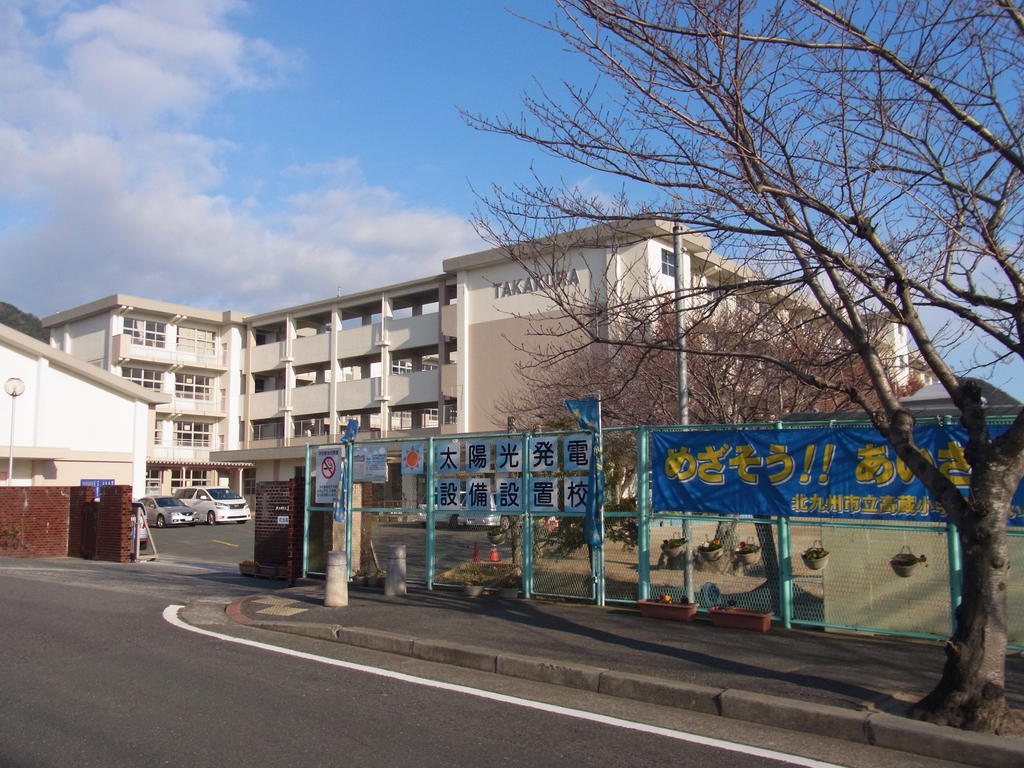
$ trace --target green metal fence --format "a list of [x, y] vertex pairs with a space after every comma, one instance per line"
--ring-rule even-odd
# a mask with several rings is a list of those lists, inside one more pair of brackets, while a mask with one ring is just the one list
[[[770, 611], [787, 626], [809, 626], [930, 638], [948, 637], [952, 629], [953, 611], [959, 600], [960, 554], [954, 528], [946, 524], [784, 517], [723, 516], [688, 510], [652, 514], [649, 434], [661, 426], [605, 429], [606, 446], [615, 440], [615, 472], [602, 523], [604, 546], [591, 552], [583, 542], [581, 515], [522, 512], [503, 515], [500, 530], [452, 524], [452, 513], [435, 509], [433, 451], [435, 442], [516, 438], [526, 444], [533, 433], [491, 433], [362, 441], [357, 446], [386, 446], [389, 478], [384, 482], [359, 484], [368, 503], [355, 503], [350, 493], [345, 542], [349, 552], [366, 554], [382, 568], [390, 544], [406, 544], [408, 580], [432, 589], [461, 586], [467, 562], [489, 564], [495, 575], [521, 570], [523, 594], [610, 603], [627, 603], [662, 594], [694, 599], [703, 610], [732, 600], [737, 606]], [[326, 548], [330, 547], [331, 506], [314, 503], [314, 445], [307, 454], [308, 489], [304, 565], [306, 574], [322, 574]], [[1024, 603], [1024, 569], [1011, 569], [1008, 588], [1010, 648], [1024, 649], [1024, 612], [1013, 608]], [[428, 445], [423, 475], [403, 475], [400, 471], [402, 445], [412, 442]], [[897, 575], [888, 563], [893, 555], [905, 549], [928, 557], [909, 577]], [[740, 541], [755, 541], [762, 547], [755, 562], [743, 563], [728, 555]], [[1024, 531], [1010, 531], [1010, 562], [1024, 562]], [[805, 564], [800, 553], [819, 544], [830, 553], [826, 563]], [[702, 555], [699, 544], [720, 538], [725, 555], [715, 561]], [[663, 542], [684, 537], [689, 541], [682, 553], [666, 553]], [[350, 571], [372, 567], [355, 555], [349, 558]]]

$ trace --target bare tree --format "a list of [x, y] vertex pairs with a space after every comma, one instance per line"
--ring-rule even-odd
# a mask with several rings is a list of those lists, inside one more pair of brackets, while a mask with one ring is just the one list
[[[1021, 178], [1024, 171], [1024, 108], [1022, 104], [1024, 13], [1015, 0], [882, 0], [878, 2], [788, 0], [773, 6], [752, 0], [554, 0], [560, 15], [546, 26], [593, 65], [595, 84], [564, 83], [562, 91], [525, 99], [525, 115], [517, 120], [468, 116], [477, 127], [527, 141], [555, 155], [621, 180], [625, 191], [611, 203], [570, 188], [533, 183], [494, 191], [487, 221], [497, 240], [510, 246], [540, 228], [567, 230], [581, 221], [610, 223], [639, 215], [658, 215], [714, 237], [717, 250], [751, 267], [729, 286], [730, 292], [763, 291], [815, 308], [805, 323], [828, 323], [837, 355], [855, 356], [863, 375], [844, 384], [769, 347], [746, 359], [779, 366], [801, 382], [841, 394], [863, 409], [956, 525], [964, 555], [963, 594], [941, 681], [914, 711], [922, 718], [963, 728], [1001, 732], [1014, 725], [1005, 698], [1007, 515], [1024, 471], [1024, 413], [999, 436], [992, 436], [978, 387], [962, 381], [949, 359], [956, 342], [974, 347], [977, 365], [1021, 359], [1024, 349], [1024, 288]], [[905, 328], [927, 374], [944, 385], [967, 432], [966, 456], [972, 470], [967, 494], [915, 450], [912, 416], [899, 403], [899, 385], [878, 334], [886, 318]], [[606, 307], [553, 289], [546, 292], [586, 345], [600, 344], [645, 350], [674, 348], [609, 321], [609, 312], [627, 322], [637, 316], [634, 304], [608, 289]], [[696, 285], [686, 300], [691, 307], [712, 301], [709, 285]], [[708, 352], [687, 340], [687, 353]], [[674, 308], [670, 297], [661, 297], [664, 312]]]

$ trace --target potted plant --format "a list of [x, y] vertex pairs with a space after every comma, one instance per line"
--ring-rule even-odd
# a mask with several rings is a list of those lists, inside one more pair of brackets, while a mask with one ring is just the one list
[[368, 586], [368, 578], [366, 574], [361, 570], [355, 570], [352, 575], [352, 584], [359, 586]]
[[723, 555], [723, 542], [717, 537], [710, 540], [706, 539], [704, 543], [698, 546], [698, 552], [701, 558], [710, 562], [716, 561]]
[[374, 582], [377, 587], [385, 587], [386, 576], [385, 572], [379, 569], [377, 569], [374, 574]]
[[495, 582], [492, 586], [497, 589], [498, 598], [509, 599], [514, 599], [518, 598], [521, 587], [521, 575], [517, 572], [513, 572], [507, 574]]
[[757, 544], [753, 542], [741, 541], [737, 548], [733, 552], [735, 559], [744, 565], [752, 565], [758, 562], [761, 555], [760, 553], [761, 547]]
[[662, 593], [654, 600], [639, 600], [637, 604], [642, 617], [679, 621], [691, 621], [697, 609], [697, 604], [691, 602], [686, 598], [675, 599], [667, 593]]
[[255, 577], [258, 572], [258, 563], [250, 558], [239, 563], [239, 570], [241, 575], [251, 577]]
[[475, 575], [471, 575], [466, 578], [463, 589], [465, 594], [469, 597], [479, 597], [483, 592], [484, 587], [481, 578]]
[[802, 553], [801, 557], [805, 566], [812, 570], [822, 570], [827, 564], [829, 555], [829, 551], [824, 548], [820, 541], [816, 541], [812, 546], [808, 548]]
[[742, 629], [754, 631], [766, 632], [770, 629], [772, 613], [741, 608], [737, 607], [735, 601], [730, 601], [724, 605], [712, 607], [709, 612], [712, 624], [718, 627]]
[[684, 550], [688, 540], [684, 537], [677, 537], [668, 539], [661, 543], [661, 548], [664, 553], [670, 557], [678, 557]]
[[890, 559], [889, 563], [893, 571], [899, 576], [905, 578], [911, 576], [914, 570], [919, 563], [925, 563], [927, 559], [924, 554], [918, 555], [913, 554], [906, 545], [900, 552], [896, 554]]

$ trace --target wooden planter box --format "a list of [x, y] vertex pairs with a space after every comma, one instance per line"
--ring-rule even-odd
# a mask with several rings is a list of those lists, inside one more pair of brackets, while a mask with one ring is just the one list
[[267, 565], [261, 564], [257, 566], [257, 571], [256, 575], [263, 578], [274, 579], [283, 579], [287, 578], [287, 567], [283, 565]]
[[239, 570], [241, 575], [251, 577], [256, 577], [258, 566], [254, 563], [249, 564], [245, 563], [239, 563]]
[[677, 621], [691, 621], [697, 609], [697, 603], [667, 603], [659, 601], [645, 600], [639, 600], [637, 604], [642, 616], [649, 618]]
[[713, 626], [751, 630], [754, 631], [767, 632], [771, 625], [772, 614], [738, 608], [728, 608], [714, 607], [709, 610]]

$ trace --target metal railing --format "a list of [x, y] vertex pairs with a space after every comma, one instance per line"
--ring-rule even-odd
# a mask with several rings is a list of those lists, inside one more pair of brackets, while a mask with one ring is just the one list
[[[502, 561], [512, 561], [521, 569], [524, 595], [541, 595], [605, 603], [630, 602], [662, 594], [678, 597], [693, 595], [701, 611], [726, 602], [772, 612], [785, 626], [797, 625], [928, 638], [948, 638], [955, 619], [962, 563], [955, 527], [944, 523], [714, 514], [651, 511], [649, 427], [604, 430], [632, 441], [635, 508], [617, 511], [611, 498], [602, 521], [604, 546], [590, 553], [582, 541], [580, 515], [519, 512], [505, 515], [505, 534], [496, 538], [480, 528], [448, 529], [451, 510], [436, 510], [430, 492], [416, 505], [401, 499], [387, 500], [385, 484], [374, 484], [375, 506], [349, 505], [349, 521], [372, 523], [371, 540], [377, 552], [385, 554], [387, 543], [405, 543], [409, 553], [409, 579], [431, 588], [456, 585], [452, 576], [464, 562], [490, 558], [492, 545]], [[397, 472], [403, 445], [413, 442], [425, 446], [424, 488], [433, 488], [435, 475], [432, 457], [435, 441], [512, 438], [527, 441], [532, 433], [490, 433], [419, 438], [403, 437], [359, 442], [358, 446], [386, 446], [391, 470]], [[1024, 611], [1014, 610], [1024, 598], [1024, 569], [1011, 569], [1007, 591], [1009, 648], [1024, 649]], [[928, 556], [908, 577], [889, 566], [894, 554], [907, 550]], [[331, 508], [313, 503], [311, 453], [307, 453], [308, 521]], [[1009, 530], [1011, 561], [1024, 562], [1024, 529]], [[757, 542], [760, 550], [755, 562], [743, 563], [733, 553], [739, 541]], [[702, 555], [700, 544], [718, 538], [725, 553], [716, 561]], [[684, 552], [667, 557], [661, 543], [689, 535]], [[800, 555], [810, 547], [821, 547], [830, 553], [825, 563], [806, 562]]]

